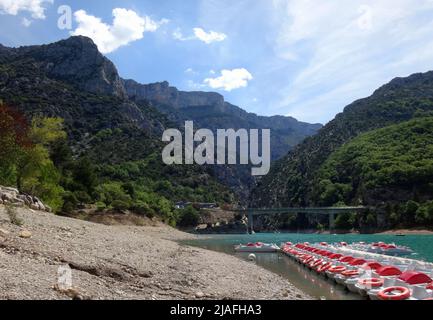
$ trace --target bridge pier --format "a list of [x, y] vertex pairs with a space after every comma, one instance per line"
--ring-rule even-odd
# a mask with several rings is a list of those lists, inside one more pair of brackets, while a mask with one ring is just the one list
[[331, 234], [335, 229], [335, 213], [330, 213], [329, 216], [329, 227]]
[[254, 229], [253, 212], [252, 211], [248, 211], [248, 228], [247, 232], [250, 234], [254, 234], [254, 232], [255, 234]]

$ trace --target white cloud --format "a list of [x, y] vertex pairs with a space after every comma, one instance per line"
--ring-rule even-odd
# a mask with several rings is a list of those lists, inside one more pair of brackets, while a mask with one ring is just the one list
[[21, 12], [29, 12], [34, 19], [46, 19], [45, 13], [45, 9], [44, 4], [52, 4], [54, 0], [0, 0], [0, 14], [16, 15]]
[[249, 71], [244, 68], [238, 68], [240, 69], [226, 70], [221, 70], [221, 76], [214, 78], [208, 78], [204, 80], [205, 84], [214, 89], [222, 89], [226, 91], [232, 91], [232, 90], [248, 86], [248, 82], [254, 78]]
[[223, 41], [227, 38], [226, 34], [213, 31], [206, 32], [206, 31], [201, 28], [195, 28], [193, 29], [194, 35], [188, 36], [184, 36], [179, 27], [172, 34], [174, 39], [177, 40], [184, 41], [199, 40], [206, 43], [206, 44], [210, 44], [214, 42], [219, 42]]
[[194, 28], [194, 33], [196, 38], [208, 44], [215, 42], [219, 42], [224, 41], [227, 37], [228, 36], [223, 33], [221, 33], [213, 31], [206, 32], [201, 28]]
[[433, 39], [430, 34], [433, 29], [433, 0], [354, 0], [350, 1], [342, 0], [319, 1], [307, 0], [273, 0], [274, 10], [279, 19], [279, 34], [275, 42], [275, 52], [278, 58], [292, 65], [295, 60], [297, 66], [291, 79], [287, 79], [288, 85], [280, 89], [279, 108], [306, 121], [314, 122], [330, 120], [348, 104], [355, 100], [369, 95], [377, 88], [397, 76], [406, 76], [415, 72], [423, 72], [433, 68]]
[[194, 40], [196, 38], [192, 37], [185, 37], [182, 33], [180, 29], [181, 28], [177, 28], [173, 33], [172, 35], [175, 40], [184, 41]]
[[144, 32], [154, 32], [163, 24], [168, 23], [168, 19], [163, 19], [159, 21], [155, 21], [147, 16], [141, 17], [134, 11], [121, 8], [116, 8], [112, 10], [113, 18], [113, 24], [109, 25], [105, 23], [99, 18], [88, 14], [83, 10], [76, 11], [74, 14], [78, 26], [75, 31], [71, 32], [71, 35], [80, 35], [90, 37], [98, 47], [101, 52], [105, 54], [112, 52], [123, 46], [127, 45], [132, 42], [142, 39], [144, 35]]
[[196, 76], [199, 75], [199, 72], [195, 70], [192, 68], [187, 68], [184, 72], [184, 73], [192, 76]]
[[30, 27], [30, 25], [31, 25], [33, 21], [28, 19], [24, 17], [22, 20], [22, 25], [26, 27]]

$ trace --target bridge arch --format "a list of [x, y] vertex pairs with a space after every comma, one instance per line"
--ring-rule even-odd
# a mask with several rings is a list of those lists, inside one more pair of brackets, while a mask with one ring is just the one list
[[248, 233], [254, 233], [254, 217], [261, 215], [288, 214], [300, 214], [298, 213], [312, 214], [329, 215], [329, 225], [331, 231], [335, 230], [335, 219], [336, 215], [344, 213], [362, 212], [368, 209], [367, 207], [360, 206], [356, 207], [302, 207], [294, 208], [296, 207], [286, 208], [248, 208], [242, 212], [247, 215], [248, 219]]

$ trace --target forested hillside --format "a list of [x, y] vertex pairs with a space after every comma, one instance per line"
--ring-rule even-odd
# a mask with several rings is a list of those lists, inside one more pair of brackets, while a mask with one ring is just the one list
[[[114, 65], [100, 54], [91, 40], [83, 37], [74, 37], [67, 40], [44, 46], [25, 47], [16, 49], [0, 47], [0, 58], [1, 140], [23, 156], [19, 157], [7, 152], [2, 152], [0, 163], [2, 170], [0, 184], [18, 186], [23, 192], [32, 193], [40, 197], [58, 212], [69, 212], [91, 203], [100, 210], [129, 210], [149, 216], [157, 215], [170, 223], [176, 223], [179, 214], [173, 210], [173, 202], [178, 201], [232, 203], [236, 201], [231, 191], [220, 183], [204, 168], [196, 166], [164, 166], [160, 158], [163, 145], [160, 141], [163, 130], [173, 125], [165, 116], [149, 105], [129, 101], [125, 94]], [[38, 137], [37, 133], [44, 132], [48, 133], [53, 130], [53, 122], [58, 133], [56, 137]]]
[[[250, 204], [255, 207], [335, 206], [360, 205], [371, 207], [370, 211], [362, 215], [340, 215], [336, 222], [338, 228], [348, 230], [354, 228], [370, 230], [400, 226], [423, 226], [432, 225], [433, 207], [432, 203], [433, 195], [432, 183], [433, 179], [432, 129], [433, 101], [433, 71], [422, 74], [416, 74], [406, 78], [397, 78], [376, 91], [371, 97], [357, 101], [350, 105], [316, 135], [307, 139], [284, 158], [274, 164], [269, 175], [263, 178], [252, 194]], [[274, 225], [294, 229], [322, 228], [329, 222], [319, 217], [311, 217], [295, 216], [287, 218], [280, 217], [270, 223]]]
[[[375, 207], [386, 215], [386, 223], [390, 226], [433, 226], [433, 117], [426, 117], [413, 120], [363, 134], [346, 144], [331, 155], [319, 170], [313, 185], [313, 200], [315, 204], [320, 206], [359, 205], [366, 205]], [[374, 227], [377, 222], [372, 219], [361, 223]], [[354, 224], [358, 223], [354, 217]]]
[[410, 120], [416, 116], [429, 115], [433, 110], [433, 71], [423, 74], [416, 74], [406, 78], [398, 78], [379, 89], [370, 97], [357, 101], [345, 108], [344, 112], [338, 115], [314, 136], [307, 139], [284, 158], [274, 164], [269, 175], [263, 178], [251, 197], [251, 206], [306, 206], [315, 204], [315, 199], [312, 192], [315, 179], [321, 166], [325, 163], [329, 156], [345, 143], [365, 132]]

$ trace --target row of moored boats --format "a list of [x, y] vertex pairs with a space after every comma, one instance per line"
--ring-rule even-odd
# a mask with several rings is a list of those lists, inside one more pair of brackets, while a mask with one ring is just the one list
[[280, 251], [317, 274], [328, 278], [352, 292], [373, 300], [433, 300], [433, 264], [421, 261], [400, 257], [402, 255], [408, 255], [414, 252], [408, 248], [397, 246], [393, 244], [376, 243], [372, 244], [356, 243], [349, 245], [345, 243], [328, 244], [324, 242], [316, 244], [302, 243], [295, 244], [288, 242], [279, 247], [274, 244], [255, 243], [234, 247], [237, 252], [275, 252]]

